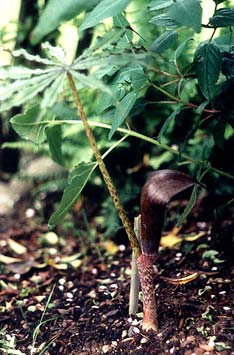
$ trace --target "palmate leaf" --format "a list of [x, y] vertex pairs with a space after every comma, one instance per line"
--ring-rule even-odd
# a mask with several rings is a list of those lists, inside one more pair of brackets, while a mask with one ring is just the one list
[[47, 52], [47, 56], [55, 63], [61, 63], [65, 65], [67, 64], [66, 56], [65, 52], [62, 47], [58, 46], [53, 46], [48, 42], [44, 42], [46, 43], [42, 43], [42, 49], [43, 49]]
[[82, 84], [83, 87], [89, 87], [95, 89], [99, 89], [109, 94], [110, 95], [112, 95], [112, 92], [107, 85], [106, 85], [100, 80], [95, 76], [95, 74], [86, 75], [82, 73], [77, 72], [73, 70], [71, 70], [71, 73], [74, 78], [77, 79], [80, 84]]
[[73, 70], [81, 70], [90, 69], [93, 67], [101, 68], [109, 66], [113, 69], [113, 66], [124, 66], [130, 63], [140, 63], [144, 64], [146, 59], [146, 54], [138, 54], [124, 53], [111, 55], [107, 53], [105, 54], [104, 52], [104, 54], [91, 57], [90, 58], [90, 53], [87, 58], [83, 58], [81, 57], [77, 58], [71, 66], [72, 71]]
[[44, 92], [43, 98], [41, 102], [41, 106], [42, 110], [44, 108], [53, 106], [55, 104], [57, 97], [61, 92], [63, 89], [63, 85], [66, 78], [66, 73], [61, 73], [54, 81]]
[[13, 107], [22, 105], [31, 100], [41, 92], [45, 91], [44, 94], [41, 106], [43, 108], [53, 105], [62, 89], [65, 78], [67, 64], [64, 52], [60, 47], [52, 47], [49, 43], [45, 43], [43, 47], [51, 59], [43, 58], [38, 55], [29, 54], [25, 49], [21, 49], [11, 52], [13, 57], [22, 57], [30, 62], [35, 62], [46, 67], [45, 69], [41, 68], [31, 69], [22, 66], [4, 67], [0, 69], [0, 78], [1, 82], [0, 89], [0, 112], [11, 109]]
[[8, 82], [4, 82], [2, 86], [0, 86], [0, 99], [1, 101], [5, 101], [9, 98], [14, 94], [14, 95], [19, 92], [21, 92], [26, 88], [30, 86], [31, 88], [31, 93], [33, 90], [34, 85], [37, 90], [41, 82], [48, 82], [48, 86], [55, 77], [56, 77], [57, 73], [53, 71], [50, 71], [34, 77], [28, 78], [30, 79], [15, 80], [9, 83]]
[[16, 81], [4, 87], [0, 87], [0, 93], [2, 101], [0, 107], [0, 112], [11, 109], [12, 107], [19, 106], [27, 102], [35, 97], [38, 93], [43, 91], [47, 87], [51, 84], [58, 75], [56, 71], [48, 74], [43, 74], [34, 78], [29, 79], [20, 81]]
[[12, 56], [17, 58], [18, 57], [22, 57], [27, 60], [32, 62], [36, 62], [42, 64], [47, 65], [51, 66], [50, 65], [54, 66], [54, 62], [53, 61], [46, 58], [42, 58], [41, 56], [37, 55], [33, 55], [27, 52], [25, 49], [21, 48], [22, 49], [15, 50], [11, 52], [11, 54]]
[[49, 220], [49, 225], [51, 229], [57, 224], [62, 221], [65, 216], [70, 208], [76, 203], [78, 198], [89, 178], [92, 173], [97, 166], [97, 163], [87, 163], [81, 162], [70, 172], [68, 180], [68, 185], [63, 194], [62, 199], [58, 208], [52, 215]]
[[53, 68], [47, 69], [32, 69], [22, 66], [6, 66], [0, 68], [0, 80], [5, 80], [10, 79], [14, 80], [23, 79], [28, 79], [32, 77], [33, 76], [41, 75], [42, 74], [49, 73], [54, 70]]

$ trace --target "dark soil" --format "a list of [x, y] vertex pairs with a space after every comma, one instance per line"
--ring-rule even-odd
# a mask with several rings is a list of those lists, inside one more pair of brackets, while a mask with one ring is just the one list
[[[40, 354], [54, 355], [123, 354], [183, 354], [187, 355], [218, 354], [226, 355], [234, 353], [234, 332], [233, 311], [234, 290], [233, 286], [234, 270], [233, 258], [228, 247], [229, 254], [219, 250], [218, 253], [203, 254], [213, 249], [209, 223], [198, 221], [184, 227], [179, 234], [182, 238], [179, 247], [161, 248], [157, 262], [159, 274], [155, 276], [155, 288], [157, 297], [159, 329], [157, 333], [145, 333], [141, 331], [142, 307], [140, 302], [138, 315], [128, 316], [128, 300], [129, 294], [131, 253], [129, 247], [111, 242], [102, 243], [99, 231], [94, 237], [95, 242], [91, 243], [96, 226], [92, 225], [89, 233], [66, 230], [61, 228], [57, 230], [58, 240], [47, 239], [46, 243], [41, 236], [47, 233], [47, 226], [36, 216], [26, 219], [24, 205], [18, 207], [21, 213], [16, 215], [17, 219], [1, 218], [0, 254], [20, 260], [1, 259], [0, 294], [0, 354]], [[180, 278], [199, 271], [199, 277], [185, 284], [173, 284], [164, 278]], [[25, 251], [20, 253], [17, 245], [12, 244], [12, 240], [26, 247]], [[197, 236], [194, 241], [183, 240], [185, 235]], [[62, 259], [69, 256], [74, 256], [69, 259]], [[197, 233], [203, 232], [202, 236]]]

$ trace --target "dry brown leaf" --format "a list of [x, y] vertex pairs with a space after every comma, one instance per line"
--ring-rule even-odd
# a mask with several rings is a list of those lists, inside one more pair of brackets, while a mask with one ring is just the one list
[[204, 232], [200, 232], [194, 235], [185, 236], [184, 240], [185, 239], [187, 241], [192, 241], [190, 242], [197, 240], [206, 234], [206, 232], [202, 231]]
[[103, 245], [105, 249], [108, 253], [113, 254], [113, 255], [117, 253], [119, 249], [117, 245], [113, 242], [112, 241], [108, 241], [103, 244]]
[[175, 285], [182, 285], [190, 282], [196, 279], [200, 274], [199, 272], [196, 272], [192, 274], [185, 277], [179, 278], [171, 278], [165, 277], [161, 275], [160, 274], [160, 278], [166, 281]]
[[18, 258], [15, 258], [11, 257], [1, 254], [0, 255], [0, 263], [6, 264], [9, 265], [7, 264], [12, 264], [17, 262], [21, 262], [22, 260]]
[[181, 227], [174, 227], [171, 232], [161, 238], [160, 245], [165, 248], [168, 247], [168, 248], [172, 248], [176, 246], [176, 247], [181, 243], [182, 239], [179, 235], [178, 237], [178, 235], [181, 229]]

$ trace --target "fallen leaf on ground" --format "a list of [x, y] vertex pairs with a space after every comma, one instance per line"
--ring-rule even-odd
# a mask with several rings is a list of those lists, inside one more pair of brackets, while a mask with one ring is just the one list
[[26, 253], [27, 251], [26, 247], [25, 247], [21, 244], [20, 244], [14, 240], [10, 238], [8, 240], [8, 245], [12, 251], [16, 253], [18, 255], [22, 255]]

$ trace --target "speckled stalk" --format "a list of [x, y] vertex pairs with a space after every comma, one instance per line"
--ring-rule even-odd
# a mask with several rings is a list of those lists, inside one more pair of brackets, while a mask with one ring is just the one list
[[158, 250], [164, 220], [165, 210], [168, 204], [176, 195], [192, 186], [196, 183], [192, 178], [185, 174], [177, 171], [169, 170], [160, 170], [150, 174], [141, 192], [141, 242], [142, 254], [137, 259], [138, 268], [143, 298], [143, 324], [142, 326], [144, 330], [157, 330], [157, 311], [154, 287], [154, 277], [155, 273], [154, 268], [154, 264]]
[[117, 211], [125, 229], [127, 234], [133, 251], [137, 258], [141, 253], [141, 249], [138, 241], [136, 237], [134, 232], [133, 225], [128, 218], [122, 205], [117, 192], [107, 169], [103, 160], [92, 131], [90, 127], [85, 113], [76, 88], [73, 78], [70, 72], [67, 72], [67, 76], [74, 98], [75, 103], [76, 105], [81, 119], [89, 142], [92, 149], [107, 188], [113, 201], [115, 207]]

